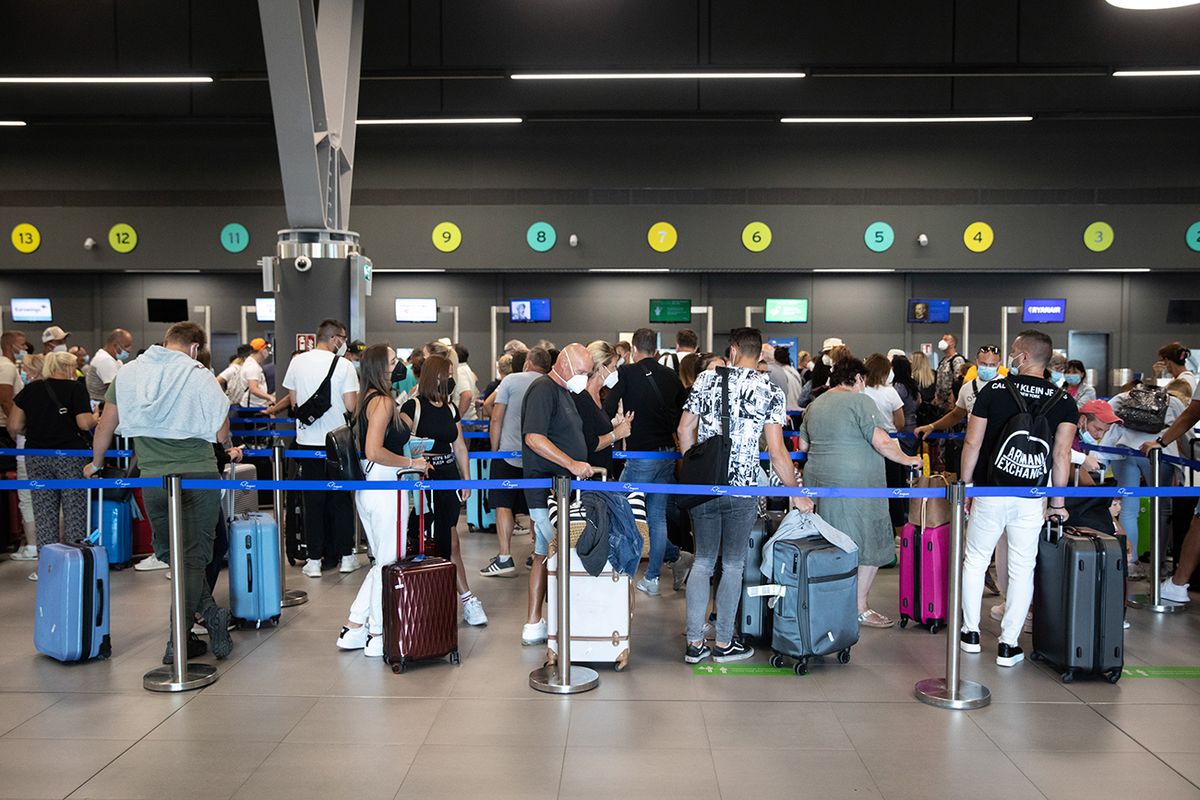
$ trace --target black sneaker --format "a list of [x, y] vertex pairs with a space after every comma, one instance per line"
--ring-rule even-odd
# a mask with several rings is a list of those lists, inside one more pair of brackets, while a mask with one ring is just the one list
[[[189, 661], [204, 656], [208, 651], [208, 647], [206, 643], [195, 635], [189, 632], [187, 642], [187, 654]], [[162, 665], [171, 665], [174, 659], [173, 646], [173, 642], [169, 640], [162, 661]]]
[[205, 610], [203, 617], [205, 625], [208, 629], [213, 654], [218, 659], [225, 659], [232, 651], [233, 641], [229, 634], [229, 627], [231, 616], [230, 610], [214, 605]]
[[1005, 667], [1012, 667], [1024, 660], [1024, 654], [1019, 645], [1010, 645], [1000, 641], [998, 648], [998, 654], [995, 662], [1000, 666]]
[[699, 646], [693, 645], [689, 643], [685, 652], [685, 662], [691, 664], [696, 664], [708, 657], [711, 653], [710, 648], [702, 642]]
[[981, 652], [979, 631], [965, 631], [960, 633], [960, 648], [963, 652], [976, 654]]
[[712, 654], [712, 661], [721, 663], [744, 660], [754, 656], [754, 649], [751, 647], [742, 643], [739, 639], [735, 638], [727, 647], [714, 647]]

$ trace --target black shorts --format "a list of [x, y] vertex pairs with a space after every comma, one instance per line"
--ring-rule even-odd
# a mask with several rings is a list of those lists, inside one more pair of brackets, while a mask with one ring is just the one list
[[[514, 514], [521, 513], [527, 513], [528, 510], [523, 491], [516, 489], [488, 489], [488, 500], [491, 507], [510, 509]], [[518, 480], [522, 479], [524, 475], [522, 468], [511, 465], [505, 459], [494, 459], [491, 463], [489, 479], [494, 480], [503, 480], [507, 479]]]
[[[528, 509], [544, 509], [548, 508], [550, 495], [551, 493], [549, 489], [525, 489], [524, 496]], [[552, 481], [553, 476], [545, 473], [525, 474], [526, 479], [551, 479]]]

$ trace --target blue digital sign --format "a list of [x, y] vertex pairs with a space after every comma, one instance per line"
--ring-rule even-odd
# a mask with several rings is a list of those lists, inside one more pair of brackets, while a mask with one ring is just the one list
[[1062, 298], [1039, 298], [1037, 299], [1025, 299], [1023, 305], [1023, 323], [1065, 323], [1066, 300]]
[[531, 298], [529, 299], [514, 299], [510, 301], [510, 321], [515, 322], [551, 322], [550, 302], [549, 298]]
[[950, 299], [926, 299], [914, 298], [909, 300], [907, 321], [914, 324], [933, 323], [949, 323]]

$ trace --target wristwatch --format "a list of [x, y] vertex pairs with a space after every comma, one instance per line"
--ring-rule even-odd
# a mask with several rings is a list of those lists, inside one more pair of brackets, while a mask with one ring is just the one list
[[1159, 446], [1160, 448], [1164, 448], [1167, 446], [1161, 436], [1156, 437], [1155, 441]]

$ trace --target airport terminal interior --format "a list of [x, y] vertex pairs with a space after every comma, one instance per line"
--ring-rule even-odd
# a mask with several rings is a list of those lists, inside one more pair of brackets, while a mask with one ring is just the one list
[[[0, 69], [0, 201], [0, 385], [0, 798], [748, 798], [1200, 798], [1200, 582], [1197, 508], [1200, 345], [1200, 17], [1199, 0], [792, 0], [211, 0], [6, 3]], [[721, 375], [740, 382], [730, 470], [690, 512], [668, 487], [707, 465], [690, 443], [720, 434]], [[606, 449], [614, 487], [592, 487], [561, 528], [521, 505]], [[1000, 458], [959, 488], [967, 456], [1017, 438], [1044, 455], [1033, 483], [1002, 483]], [[607, 536], [610, 552], [538, 601], [546, 542], [571, 531], [571, 563]], [[820, 448], [840, 400], [868, 406], [853, 456]], [[1040, 523], [1076, 482], [1068, 504], [1103, 498], [1100, 533], [1072, 511], [1070, 536]], [[995, 507], [1011, 513], [971, 629], [963, 617], [992, 552], [984, 532]], [[1047, 414], [1013, 429], [999, 395], [1024, 380]], [[426, 458], [432, 491], [362, 487]], [[797, 477], [834, 533], [762, 543], [776, 531], [812, 524]], [[349, 397], [365, 402], [387, 401], [338, 439]], [[232, 449], [241, 447], [221, 486], [189, 488]], [[595, 451], [581, 420], [581, 402], [602, 420]], [[399, 537], [433, 548], [392, 565]], [[423, 433], [461, 416], [462, 440]], [[627, 528], [645, 551], [617, 559]], [[739, 368], [707, 376], [710, 353]], [[211, 558], [212, 598], [195, 600]], [[808, 574], [820, 554], [842, 571]], [[1056, 401], [1079, 411], [1046, 424]], [[555, 629], [565, 599], [571, 636]], [[734, 479], [742, 457], [754, 481]]]

